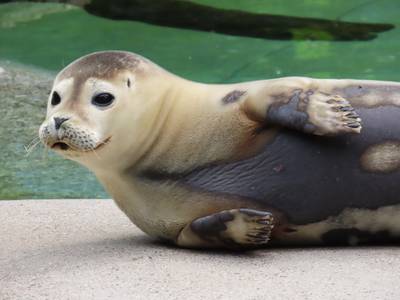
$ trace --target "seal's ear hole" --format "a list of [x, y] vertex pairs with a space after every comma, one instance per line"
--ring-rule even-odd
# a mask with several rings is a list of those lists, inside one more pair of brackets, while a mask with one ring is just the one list
[[59, 94], [55, 91], [54, 91], [52, 95], [51, 102], [51, 103], [53, 106], [57, 105], [61, 102], [61, 98]]
[[131, 83], [131, 82], [129, 78], [128, 79], [127, 81], [127, 85], [130, 89]]

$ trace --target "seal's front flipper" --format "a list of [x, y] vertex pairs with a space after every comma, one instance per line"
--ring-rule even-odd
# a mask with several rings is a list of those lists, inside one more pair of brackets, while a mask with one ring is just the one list
[[304, 92], [297, 90], [291, 97], [287, 103], [283, 103], [279, 102], [272, 105], [268, 108], [266, 115], [266, 122], [294, 129], [308, 133], [319, 135], [336, 135], [346, 133], [359, 133], [361, 129], [361, 120], [358, 115], [348, 101], [339, 96], [335, 96], [319, 92], [310, 91]]
[[280, 126], [293, 129], [307, 133], [318, 135], [326, 135], [331, 136], [349, 133], [360, 133], [361, 129], [361, 119], [352, 106], [347, 100], [337, 94], [325, 92], [317, 86], [318, 81], [309, 78], [296, 77], [292, 78], [286, 78], [267, 81], [261, 89], [255, 94], [250, 94], [243, 103], [243, 108], [247, 115], [261, 121], [263, 124]]
[[303, 100], [304, 110], [308, 118], [308, 123], [304, 127], [304, 131], [307, 132], [318, 135], [336, 135], [346, 133], [360, 133], [361, 129], [361, 119], [347, 100], [338, 95], [332, 95], [320, 92], [315, 92], [309, 91]]
[[194, 248], [227, 248], [236, 249], [257, 247], [262, 246], [268, 243], [273, 227], [274, 220], [272, 214], [268, 212], [242, 208], [222, 211], [217, 213], [196, 219], [182, 229], [177, 239], [177, 244], [180, 246]]

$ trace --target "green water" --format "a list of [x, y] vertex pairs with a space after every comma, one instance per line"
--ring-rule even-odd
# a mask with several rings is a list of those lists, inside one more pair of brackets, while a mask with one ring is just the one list
[[36, 135], [37, 129], [44, 117], [46, 98], [54, 74], [71, 61], [92, 51], [118, 49], [132, 51], [147, 57], [173, 72], [193, 80], [208, 82], [233, 82], [294, 75], [320, 77], [357, 78], [400, 81], [400, 35], [399, 24], [400, 0], [365, 1], [357, 0], [338, 1], [320, 0], [289, 1], [275, 0], [264, 1], [258, 0], [223, 1], [197, 0], [192, 2], [225, 8], [238, 9], [253, 12], [294, 16], [315, 17], [334, 20], [373, 23], [389, 23], [395, 25], [395, 29], [379, 34], [378, 38], [370, 41], [346, 42], [294, 40], [279, 41], [157, 26], [133, 21], [115, 21], [93, 16], [80, 9], [60, 4], [0, 4], [0, 68], [0, 99], [2, 104], [0, 110], [0, 144], [2, 152], [0, 159], [0, 199], [39, 198], [81, 198], [108, 197], [91, 173], [74, 163], [62, 159], [51, 153], [46, 154], [39, 145], [28, 157], [24, 148]]

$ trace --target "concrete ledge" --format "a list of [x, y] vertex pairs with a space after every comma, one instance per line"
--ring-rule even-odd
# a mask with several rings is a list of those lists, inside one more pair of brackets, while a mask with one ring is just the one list
[[399, 277], [400, 261], [399, 248], [393, 247], [331, 249], [277, 249], [261, 250], [248, 253], [222, 253], [193, 251], [168, 247], [154, 242], [133, 225], [110, 200], [30, 200], [24, 201], [0, 201], [0, 299], [192, 299], [384, 299], [400, 299], [400, 281]]

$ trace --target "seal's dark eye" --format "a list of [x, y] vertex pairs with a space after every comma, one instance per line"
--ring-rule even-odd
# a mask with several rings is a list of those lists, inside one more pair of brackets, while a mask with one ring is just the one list
[[58, 93], [54, 91], [52, 95], [51, 102], [51, 103], [53, 106], [57, 105], [61, 102], [61, 98], [59, 94]]
[[114, 98], [115, 97], [111, 94], [107, 93], [102, 93], [97, 95], [92, 98], [92, 102], [94, 105], [103, 107], [108, 106], [113, 102]]

